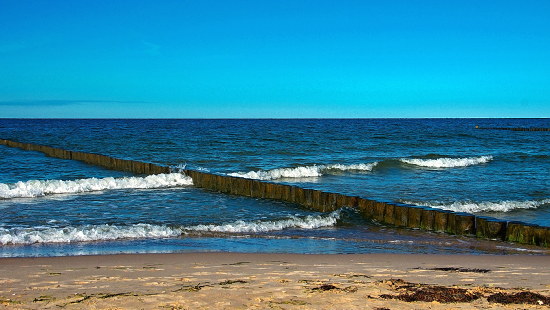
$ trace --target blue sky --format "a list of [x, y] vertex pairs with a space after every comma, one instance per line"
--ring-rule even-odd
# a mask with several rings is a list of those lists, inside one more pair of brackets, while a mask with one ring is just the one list
[[298, 0], [248, 1], [46, 1], [0, 0], [0, 117], [216, 118], [361, 117], [550, 117], [550, 1], [443, 1], [439, 0], [367, 1], [302, 1]]

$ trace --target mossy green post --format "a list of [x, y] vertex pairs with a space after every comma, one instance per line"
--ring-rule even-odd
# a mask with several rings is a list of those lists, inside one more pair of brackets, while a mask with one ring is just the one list
[[438, 210], [435, 212], [434, 221], [434, 230], [438, 232], [445, 232], [448, 230], [447, 225], [448, 227], [449, 215], [451, 213], [445, 210]]
[[376, 201], [374, 204], [374, 208], [373, 219], [379, 222], [384, 222], [384, 218], [386, 205], [386, 202], [380, 202]]
[[434, 230], [436, 210], [432, 208], [428, 207], [424, 207], [422, 211], [421, 223], [420, 228], [427, 231], [432, 231]]
[[408, 218], [407, 227], [410, 228], [415, 229], [419, 229], [421, 226], [422, 212], [423, 208], [419, 206], [407, 205], [408, 214]]
[[385, 204], [384, 212], [384, 216], [382, 222], [386, 224], [393, 225], [395, 225], [396, 216], [395, 213], [395, 205], [391, 203], [387, 202]]
[[408, 226], [409, 216], [409, 207], [405, 205], [397, 203], [395, 204], [394, 205], [394, 210], [395, 218], [394, 225], [400, 227], [406, 227]]
[[500, 220], [488, 217], [483, 217], [479, 216], [481, 217], [476, 217], [476, 236], [480, 238], [490, 239], [495, 240], [505, 240], [506, 236], [507, 226], [507, 222]]

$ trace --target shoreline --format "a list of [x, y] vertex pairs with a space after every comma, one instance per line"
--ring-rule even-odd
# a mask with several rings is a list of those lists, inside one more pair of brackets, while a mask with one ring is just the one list
[[[543, 298], [534, 304], [520, 303], [521, 308], [547, 308], [545, 297], [550, 296], [550, 259], [545, 255], [475, 255], [409, 254], [272, 254], [203, 252], [162, 254], [126, 254], [48, 257], [0, 258], [0, 309], [56, 309], [60, 307], [71, 309], [93, 308], [130, 309], [140, 308], [151, 309], [324, 309], [337, 308], [360, 309], [404, 309], [429, 307], [433, 309], [464, 308], [515, 309], [519, 304], [507, 305], [489, 301], [492, 297], [525, 293], [542, 294]], [[434, 295], [436, 299], [431, 301], [404, 301], [397, 296], [413, 296], [417, 291], [422, 297]], [[439, 298], [462, 295], [476, 298], [468, 301], [449, 304]]]

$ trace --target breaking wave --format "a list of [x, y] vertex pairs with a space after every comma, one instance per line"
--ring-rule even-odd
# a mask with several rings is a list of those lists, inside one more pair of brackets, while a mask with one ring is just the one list
[[177, 237], [188, 232], [208, 232], [241, 233], [265, 232], [283, 230], [289, 228], [314, 229], [316, 228], [334, 226], [341, 215], [341, 209], [326, 215], [308, 216], [302, 217], [292, 216], [287, 219], [272, 221], [256, 221], [252, 222], [236, 221], [232, 223], [217, 225], [201, 225], [182, 227], [174, 227], [163, 225], [137, 224], [129, 226], [102, 224], [104, 225], [87, 225], [72, 227], [45, 227], [0, 229], [0, 245], [30, 244], [41, 243], [66, 243], [100, 241], [104, 241], [124, 239], [145, 239]]
[[163, 188], [192, 185], [192, 178], [179, 173], [171, 173], [169, 174], [163, 174], [151, 175], [144, 177], [129, 177], [115, 178], [111, 177], [103, 178], [94, 178], [71, 180], [67, 181], [61, 180], [32, 180], [10, 184], [0, 183], [0, 198], [6, 199], [15, 198], [28, 198], [37, 197], [55, 194], [71, 194], [98, 191], [113, 189], [142, 189]]
[[240, 220], [231, 223], [218, 225], [198, 225], [184, 228], [184, 230], [190, 231], [209, 232], [243, 233], [253, 233], [275, 231], [283, 230], [289, 228], [313, 229], [323, 227], [335, 226], [341, 215], [341, 209], [332, 212], [327, 215], [322, 215], [301, 217], [291, 216], [290, 218], [273, 221], [260, 221], [248, 222]]
[[550, 199], [543, 199], [545, 200], [531, 201], [514, 201], [510, 200], [495, 202], [482, 202], [460, 201], [447, 204], [435, 202], [404, 202], [408, 203], [431, 207], [435, 208], [460, 212], [476, 213], [477, 212], [508, 212], [520, 209], [534, 209], [546, 204], [550, 204]]
[[338, 164], [303, 166], [288, 168], [278, 168], [270, 170], [262, 170], [243, 172], [237, 172], [229, 173], [226, 175], [238, 177], [261, 180], [273, 180], [285, 178], [298, 178], [319, 177], [332, 172], [345, 171], [370, 172], [377, 166], [386, 167], [398, 166], [400, 162], [423, 167], [438, 168], [444, 168], [463, 167], [486, 163], [492, 160], [493, 156], [479, 156], [481, 157], [453, 158], [444, 157], [432, 159], [408, 158], [402, 158], [398, 160], [392, 159], [387, 159], [380, 162], [354, 164], [348, 165]]
[[487, 163], [494, 158], [491, 156], [482, 156], [480, 157], [456, 158], [448, 158], [426, 159], [411, 159], [403, 158], [399, 160], [405, 163], [425, 167], [440, 168], [464, 167], [468, 166]]
[[171, 228], [167, 226], [144, 224], [138, 224], [130, 226], [119, 226], [106, 224], [104, 225], [88, 225], [76, 227], [54, 228], [40, 228], [8, 229], [0, 228], [0, 245], [17, 244], [52, 243], [64, 243], [79, 242], [100, 241], [124, 239], [162, 238], [179, 236], [183, 232], [178, 228]]
[[272, 180], [284, 178], [296, 178], [319, 177], [331, 171], [371, 171], [379, 163], [375, 162], [374, 163], [345, 165], [341, 164], [322, 165], [304, 166], [289, 168], [280, 168], [269, 170], [263, 170], [244, 172], [227, 173], [230, 176], [240, 177], [244, 178], [263, 180]]

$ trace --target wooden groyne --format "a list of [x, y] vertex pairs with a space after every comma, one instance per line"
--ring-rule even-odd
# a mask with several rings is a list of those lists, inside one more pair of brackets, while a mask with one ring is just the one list
[[366, 218], [385, 224], [400, 227], [447, 233], [457, 235], [475, 236], [479, 238], [507, 241], [546, 247], [550, 247], [550, 228], [521, 222], [512, 222], [461, 212], [455, 212], [428, 207], [384, 201], [378, 201], [358, 196], [352, 196], [291, 185], [213, 174], [190, 170], [185, 171], [193, 180], [195, 186], [223, 193], [259, 198], [279, 200], [300, 205], [307, 208], [323, 212], [328, 212], [344, 207], [356, 208]]
[[485, 127], [475, 126], [476, 129], [493, 130], [500, 130], [519, 131], [550, 131], [550, 128], [530, 127], [514, 127], [516, 128], [508, 127]]
[[72, 151], [42, 145], [27, 143], [16, 142], [10, 140], [0, 139], [0, 144], [25, 150], [42, 152], [48, 156], [63, 159], [77, 160], [85, 163], [102, 167], [109, 169], [134, 173], [139, 174], [152, 174], [169, 173], [170, 171], [169, 167], [148, 163], [130, 160], [120, 159], [98, 154]]
[[[344, 207], [356, 208], [364, 218], [371, 219], [380, 223], [400, 227], [460, 235], [474, 236], [485, 239], [500, 240], [546, 247], [550, 247], [550, 228], [521, 222], [502, 220], [460, 212], [455, 212], [422, 206], [398, 203], [390, 201], [380, 201], [358, 196], [353, 196], [290, 185], [209, 173], [191, 170], [181, 171], [192, 178], [194, 186], [222, 193], [258, 198], [278, 200], [296, 204], [307, 208], [323, 212], [329, 212]], [[0, 144], [27, 150], [42, 152], [49, 156], [58, 158], [76, 160], [110, 169], [140, 174], [147, 174], [170, 173], [170, 167], [136, 161], [113, 158], [108, 156], [96, 154], [70, 151], [52, 147], [6, 140], [0, 140]]]

